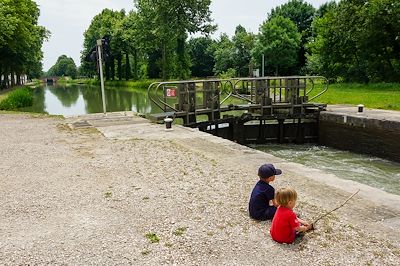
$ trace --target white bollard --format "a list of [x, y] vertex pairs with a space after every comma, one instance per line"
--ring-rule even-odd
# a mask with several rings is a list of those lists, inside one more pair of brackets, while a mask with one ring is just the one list
[[169, 131], [173, 130], [172, 128], [172, 124], [173, 120], [172, 118], [166, 117], [164, 120], [166, 127], [165, 131], [166, 130]]
[[364, 108], [364, 105], [363, 104], [359, 104], [358, 106], [357, 104], [358, 109], [358, 113], [362, 113]]

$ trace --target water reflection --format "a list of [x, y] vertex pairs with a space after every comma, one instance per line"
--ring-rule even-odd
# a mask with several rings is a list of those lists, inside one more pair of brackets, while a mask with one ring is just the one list
[[338, 150], [322, 146], [308, 145], [294, 145], [286, 144], [284, 145], [254, 145], [253, 148], [264, 151], [286, 160], [302, 164], [312, 168], [320, 169], [326, 172], [335, 174], [337, 177], [352, 180], [372, 186], [394, 194], [400, 195], [400, 164], [376, 157]]
[[[43, 87], [39, 87], [34, 90], [34, 105], [28, 108], [24, 108], [22, 111], [45, 113], [56, 115], [79, 115], [91, 113], [99, 113], [103, 112], [103, 108], [100, 88], [96, 86], [78, 85], [61, 85], [49, 86], [47, 85]], [[108, 112], [123, 111], [132, 111], [142, 113], [151, 113], [160, 112], [160, 109], [149, 101], [146, 90], [124, 90], [122, 87], [117, 89], [106, 89], [105, 93]]]

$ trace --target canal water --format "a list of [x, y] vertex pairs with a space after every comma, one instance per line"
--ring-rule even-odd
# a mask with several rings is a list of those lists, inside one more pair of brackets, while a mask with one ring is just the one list
[[339, 178], [348, 179], [374, 187], [378, 188], [387, 192], [400, 195], [400, 163], [390, 161], [376, 157], [349, 152], [326, 147], [309, 144], [304, 145], [286, 144], [270, 144], [266, 145], [255, 145], [250, 147], [268, 153], [285, 160], [302, 164], [308, 167], [322, 170], [326, 172], [334, 174]]
[[[349, 179], [375, 187], [394, 194], [400, 195], [400, 164], [375, 157], [347, 152], [321, 146], [311, 145], [256, 145], [251, 147], [274, 155], [283, 159], [326, 171], [332, 173], [341, 178]], [[98, 87], [83, 85], [58, 85], [56, 86], [49, 86], [39, 87], [34, 90], [34, 106], [23, 110], [26, 111], [53, 114], [51, 115], [78, 115], [103, 112], [102, 106], [101, 91]], [[148, 99], [146, 90], [140, 89], [130, 89], [116, 88], [105, 90], [108, 112], [125, 111], [132, 111], [145, 114], [161, 112], [161, 110]]]
[[[67, 85], [45, 85], [34, 89], [34, 105], [28, 108], [24, 108], [23, 111], [42, 113], [47, 113], [53, 115], [80, 115], [94, 113], [103, 113], [101, 88], [94, 86], [69, 84]], [[162, 111], [148, 99], [146, 90], [140, 89], [133, 89], [113, 88], [111, 89], [106, 89], [105, 93], [107, 105], [107, 112], [128, 111], [132, 111], [140, 113], [154, 113]]]

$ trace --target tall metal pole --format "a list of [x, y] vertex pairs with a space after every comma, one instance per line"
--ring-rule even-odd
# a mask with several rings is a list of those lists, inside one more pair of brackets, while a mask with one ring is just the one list
[[264, 62], [265, 58], [263, 53], [262, 55], [262, 77], [264, 77], [264, 70], [265, 60]]
[[103, 74], [102, 57], [102, 40], [100, 39], [101, 40], [97, 40], [97, 48], [98, 60], [100, 75], [101, 87], [102, 95], [103, 109], [103, 113], [106, 114], [106, 102], [105, 98], [104, 81]]

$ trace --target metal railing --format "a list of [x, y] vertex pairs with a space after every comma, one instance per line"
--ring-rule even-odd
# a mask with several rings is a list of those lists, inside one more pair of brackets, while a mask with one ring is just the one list
[[[322, 76], [285, 76], [283, 77], [268, 77], [246, 78], [239, 78], [233, 79], [234, 85], [234, 90], [232, 96], [246, 101], [253, 104], [260, 104], [260, 98], [271, 98], [271, 104], [278, 103], [290, 103], [294, 101], [308, 102], [319, 97], [328, 90], [328, 80]], [[324, 83], [322, 91], [311, 97], [309, 97], [311, 92], [315, 89], [315, 80], [320, 80]]]

